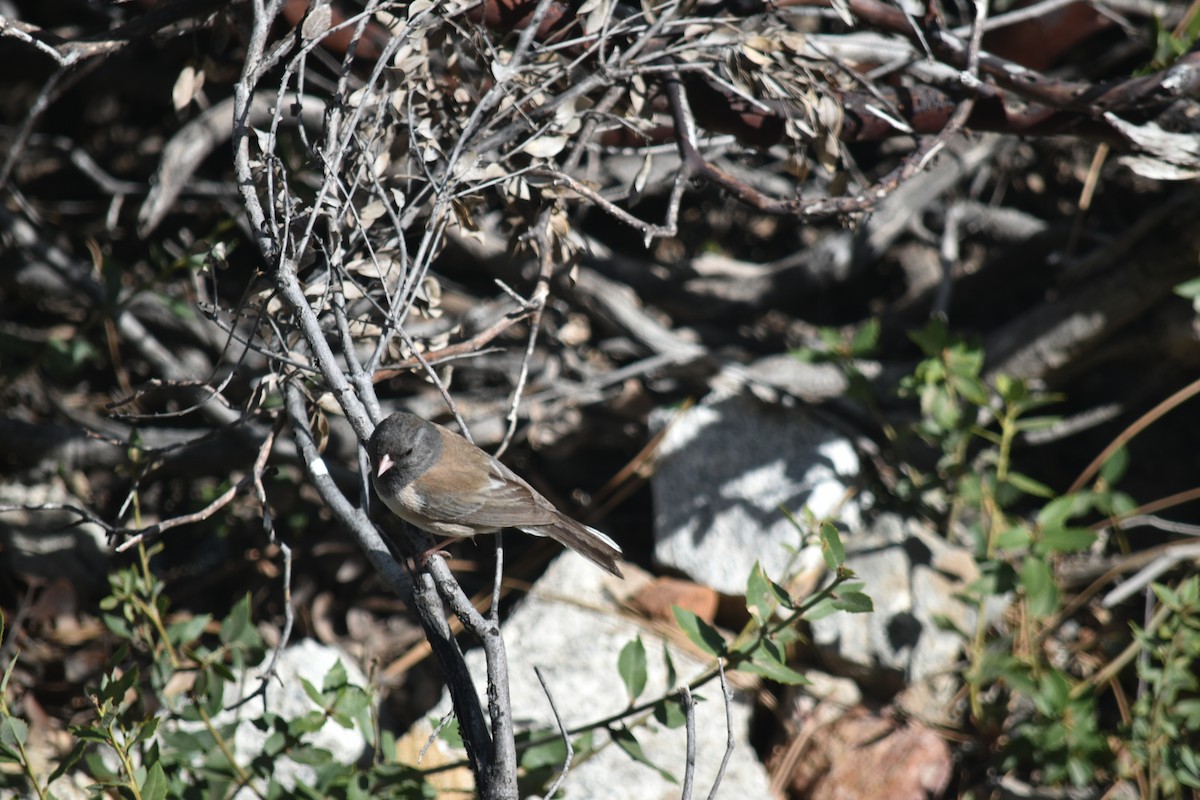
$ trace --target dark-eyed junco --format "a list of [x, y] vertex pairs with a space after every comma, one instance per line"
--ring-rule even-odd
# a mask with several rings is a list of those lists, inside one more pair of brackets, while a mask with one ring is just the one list
[[537, 536], [547, 536], [572, 549], [614, 575], [624, 577], [616, 564], [622, 549], [607, 536], [564, 515], [508, 467], [450, 430], [409, 413], [399, 412], [384, 419], [375, 429], [368, 446], [373, 466], [372, 482], [381, 500], [396, 515], [427, 532], [448, 537], [468, 537], [512, 527]]

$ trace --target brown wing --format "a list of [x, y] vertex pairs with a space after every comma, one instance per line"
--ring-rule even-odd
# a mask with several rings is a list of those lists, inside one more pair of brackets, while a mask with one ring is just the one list
[[[470, 527], [480, 534], [503, 528], [518, 528], [533, 535], [547, 536], [575, 550], [615, 576], [622, 576], [618, 564], [622, 549], [607, 536], [562, 514], [547, 500], [507, 467], [458, 436], [447, 433], [443, 438], [442, 463], [460, 464], [460, 470], [431, 470], [421, 479], [427, 494], [435, 493], [440, 500], [435, 508], [419, 495], [415, 498], [422, 502], [425, 516], [437, 521]], [[473, 479], [469, 485], [463, 481], [463, 474], [486, 477]]]
[[[560, 516], [550, 503], [511, 470], [462, 438], [448, 432], [443, 438], [442, 462], [461, 465], [459, 470], [438, 470], [427, 473], [422, 479], [424, 492], [418, 492], [416, 499], [423, 501], [421, 511], [432, 519], [472, 526], [482, 533], [502, 528], [552, 524]], [[424, 501], [430, 494], [439, 497], [436, 505]], [[465, 481], [463, 475], [469, 475], [485, 477]]]

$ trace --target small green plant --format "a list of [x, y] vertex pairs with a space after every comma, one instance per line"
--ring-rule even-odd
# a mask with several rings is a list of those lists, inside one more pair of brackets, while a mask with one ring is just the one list
[[[922, 415], [911, 434], [941, 451], [933, 475], [910, 474], [918, 491], [948, 498], [946, 527], [966, 532], [981, 576], [963, 595], [977, 610], [975, 631], [968, 633], [968, 668], [965, 673], [972, 717], [983, 730], [995, 730], [1003, 768], [1034, 777], [1042, 784], [1088, 786], [1113, 768], [1113, 756], [1099, 722], [1098, 705], [1082, 674], [1052, 665], [1044, 644], [1065, 605], [1052, 568], [1062, 555], [1086, 550], [1096, 542], [1096, 533], [1075, 521], [1087, 515], [1112, 515], [1132, 507], [1132, 501], [1111, 488], [1124, 464], [1115, 462], [1092, 490], [1059, 496], [1048, 486], [1013, 468], [1013, 450], [1020, 434], [1054, 425], [1058, 418], [1031, 414], [1061, 398], [1033, 392], [1025, 382], [997, 374], [990, 384], [981, 377], [985, 358], [982, 349], [950, 334], [942, 324], [935, 323], [911, 336], [926, 356], [902, 386], [902, 394], [919, 400]], [[1012, 596], [1011, 625], [1004, 628], [988, 626], [987, 607], [993, 597]]]
[[866, 613], [873, 610], [872, 600], [862, 591], [863, 585], [845, 565], [845, 552], [835, 524], [825, 521], [818, 524], [817, 534], [824, 557], [833, 577], [827, 586], [802, 601], [792, 598], [785, 588], [771, 579], [757, 561], [748, 577], [745, 598], [748, 622], [731, 641], [693, 612], [677, 607], [672, 610], [681, 630], [696, 646], [709, 655], [722, 659], [726, 669], [752, 673], [783, 684], [802, 685], [808, 683], [803, 674], [787, 665], [787, 649], [802, 638], [800, 623], [840, 611], [851, 613]]
[[1200, 726], [1200, 576], [1193, 575], [1174, 589], [1158, 584], [1152, 586], [1162, 612], [1145, 629], [1134, 626], [1134, 634], [1143, 656], [1137, 663], [1138, 677], [1143, 686], [1131, 710], [1131, 721], [1128, 727], [1129, 751], [1147, 786], [1149, 800], [1160, 798], [1184, 798], [1200, 789], [1200, 746], [1195, 735]]
[[[1065, 607], [1052, 567], [1062, 555], [1088, 549], [1097, 539], [1094, 531], [1077, 523], [1084, 516], [1116, 517], [1133, 509], [1133, 501], [1113, 488], [1126, 464], [1124, 450], [1108, 464], [1092, 488], [1063, 496], [1013, 467], [1013, 449], [1022, 434], [1055, 425], [1057, 418], [1034, 413], [1060, 398], [1034, 392], [1025, 382], [1000, 375], [984, 380], [985, 353], [979, 346], [954, 334], [938, 319], [909, 335], [924, 356], [899, 386], [900, 397], [917, 401], [920, 417], [908, 427], [894, 427], [881, 419], [881, 430], [892, 442], [899, 457], [897, 476], [888, 487], [900, 500], [917, 503], [931, 519], [940, 519], [946, 530], [965, 534], [981, 576], [963, 596], [976, 609], [976, 630], [962, 632], [968, 641], [966, 683], [972, 719], [993, 745], [1004, 767], [1047, 784], [1090, 784], [1112, 768], [1114, 759], [1099, 721], [1098, 705], [1084, 674], [1054, 667], [1043, 644]], [[822, 358], [839, 363], [857, 388], [867, 384], [856, 376], [855, 359], [869, 355], [878, 333], [872, 323], [845, 340], [827, 334]], [[989, 626], [988, 605], [1004, 595], [1014, 599], [1010, 627]], [[880, 408], [871, 398], [869, 408]]]
[[[1138, 781], [1145, 797], [1193, 798], [1200, 785], [1200, 753], [1193, 743], [1200, 724], [1200, 578], [1193, 575], [1176, 587], [1154, 586], [1160, 608], [1145, 629], [1134, 627], [1135, 643], [1101, 670], [1086, 659], [1056, 660], [1050, 638], [1081, 604], [1064, 598], [1053, 568], [1064, 555], [1088, 550], [1097, 543], [1096, 527], [1107, 526], [1116, 545], [1129, 547], [1120, 521], [1140, 510], [1132, 498], [1117, 488], [1131, 461], [1124, 444], [1145, 426], [1196, 394], [1197, 383], [1181, 390], [1132, 425], [1062, 494], [1013, 468], [1013, 452], [1021, 434], [1056, 424], [1057, 418], [1033, 414], [1059, 398], [1034, 392], [1026, 383], [1000, 374], [984, 380], [984, 351], [935, 322], [910, 336], [924, 354], [911, 375], [901, 382], [900, 395], [918, 402], [920, 418], [906, 429], [880, 425], [900, 456], [897, 479], [889, 486], [900, 500], [919, 502], [929, 517], [943, 520], [946, 530], [966, 535], [981, 576], [963, 595], [978, 611], [975, 631], [966, 631], [968, 668], [964, 671], [971, 720], [983, 735], [988, 768], [1008, 770], [1044, 785], [1095, 785], [1116, 775], [1119, 760]], [[1119, 678], [1125, 664], [1135, 660], [1141, 688], [1121, 730], [1107, 730], [1101, 720], [1101, 688]], [[823, 351], [804, 353], [806, 359], [834, 361], [853, 379], [856, 359], [867, 355], [876, 337], [871, 324], [849, 338], [826, 331]], [[986, 608], [998, 596], [1013, 600], [1002, 625], [989, 625]], [[1177, 293], [1194, 300], [1200, 293], [1195, 281], [1177, 287]], [[922, 459], [914, 441], [933, 451], [934, 459]], [[1192, 15], [1187, 36], [1193, 40], [1200, 15]]]
[[[377, 744], [372, 700], [365, 690], [350, 683], [340, 663], [328, 672], [319, 688], [305, 681], [302, 686], [314, 704], [310, 711], [291, 718], [264, 711], [260, 702], [242, 705], [243, 718], [266, 735], [259, 753], [239, 760], [232, 743], [237, 721], [227, 721], [228, 685], [264, 661], [267, 651], [252, 620], [249, 596], [242, 598], [219, 624], [206, 614], [171, 620], [163, 584], [148, 566], [155, 551], [140, 548], [138, 564], [110, 576], [110, 594], [101, 604], [104, 622], [119, 642], [99, 683], [86, 691], [93, 711], [89, 722], [71, 728], [75, 743], [49, 775], [38, 775], [24, 747], [28, 728], [0, 698], [0, 761], [18, 765], [27, 791], [44, 800], [53, 797], [52, 785], [70, 770], [85, 773], [97, 795], [153, 800], [189, 797], [227, 798], [244, 789], [259, 798], [300, 797], [343, 799], [431, 797], [433, 792], [416, 769], [394, 762], [394, 744], [388, 736], [375, 749], [376, 761], [367, 767], [336, 762], [330, 752], [309, 744], [310, 735], [331, 720], [346, 728], [358, 728], [368, 743]], [[275, 772], [280, 757], [311, 767], [312, 780], [292, 787], [282, 786]]]
[[[1098, 771], [1101, 767], [1108, 768], [1113, 758], [1105, 735], [1100, 727], [1094, 694], [1090, 691], [1081, 694], [1071, 691], [1076, 680], [1062, 670], [1046, 667], [1034, 671], [1028, 663], [1018, 663], [999, 673], [998, 678], [1014, 687], [1019, 695], [1029, 699], [1033, 707], [1031, 712], [1019, 711], [1011, 716], [1023, 720], [1011, 726], [1010, 737], [1001, 764], [1003, 769], [1041, 769], [1040, 782], [1051, 785], [1059, 785], [1068, 781], [1077, 786], [1086, 786], [1104, 777]], [[1039, 673], [1036, 680], [1031, 679], [1035, 671]]]
[[[697, 677], [682, 686], [665, 640], [661, 652], [668, 689], [659, 696], [643, 700], [648, 684], [649, 653], [640, 636], [625, 644], [617, 658], [617, 671], [626, 690], [628, 709], [575, 730], [579, 737], [572, 740], [575, 760], [588, 758], [597, 748], [590, 732], [604, 728], [612, 742], [633, 760], [653, 770], [672, 783], [679, 782], [674, 773], [649, 759], [638, 739], [638, 730], [653, 723], [673, 729], [686, 725], [686, 702], [681, 696], [682, 688], [692, 693], [728, 672], [743, 671], [789, 686], [809, 683], [803, 674], [788, 665], [788, 648], [802, 637], [800, 623], [838, 612], [863, 613], [873, 610], [872, 600], [862, 592], [863, 585], [845, 565], [845, 552], [837, 529], [832, 523], [807, 517], [805, 526], [785, 512], [799, 531], [814, 530], [833, 578], [825, 588], [803, 600], [794, 599], [784, 587], [772, 580], [757, 562], [747, 578], [745, 597], [748, 623], [731, 639], [693, 612], [676, 606], [672, 612], [683, 635], [714, 661]], [[555, 730], [540, 730], [519, 737], [517, 744], [521, 757], [523, 793], [544, 791], [561, 769], [568, 752], [562, 734]]]

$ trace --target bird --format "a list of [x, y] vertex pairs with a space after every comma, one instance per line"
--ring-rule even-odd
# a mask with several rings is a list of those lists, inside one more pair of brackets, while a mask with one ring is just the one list
[[503, 463], [449, 429], [407, 412], [395, 412], [380, 422], [369, 439], [368, 451], [372, 464], [372, 483], [379, 498], [395, 515], [426, 532], [449, 538], [467, 538], [512, 527], [536, 536], [546, 536], [572, 549], [611, 574], [624, 578], [617, 564], [623, 550], [608, 536], [567, 516]]

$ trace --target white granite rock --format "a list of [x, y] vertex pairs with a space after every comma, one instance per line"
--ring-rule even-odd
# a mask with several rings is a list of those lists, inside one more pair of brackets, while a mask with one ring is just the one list
[[[853, 529], [862, 515], [855, 499], [843, 502], [859, 471], [859, 460], [851, 442], [802, 409], [771, 406], [745, 395], [713, 395], [675, 419], [663, 440], [652, 485], [655, 507], [656, 560], [726, 594], [742, 594], [754, 561], [760, 561], [768, 574], [774, 577], [820, 567], [821, 559], [815, 548], [808, 548], [797, 565], [794, 549], [801, 545], [801, 535], [780, 510], [781, 505], [797, 516], [805, 505], [819, 518], [831, 513]], [[674, 415], [661, 410], [652, 415], [651, 427], [659, 431]]]
[[[319, 709], [305, 691], [300, 679], [305, 679], [320, 691], [329, 670], [340, 660], [345, 671], [347, 682], [371, 691], [366, 677], [353, 659], [340, 650], [308, 638], [288, 647], [281, 653], [276, 666], [278, 678], [270, 680], [266, 697], [266, 710], [291, 720]], [[239, 720], [233, 739], [233, 750], [238, 763], [248, 763], [261, 754], [268, 733], [250, 722], [263, 715], [263, 700], [258, 698], [237, 707], [230, 707], [259, 688], [259, 673], [265, 664], [249, 669], [239, 682], [227, 684], [225, 694], [226, 709], [214, 717], [213, 724], [219, 727]], [[305, 736], [306, 743], [329, 751], [335, 763], [352, 764], [362, 757], [366, 748], [366, 740], [357, 729], [346, 729], [330, 718], [319, 730]], [[312, 785], [315, 777], [314, 768], [281, 755], [273, 763], [273, 777], [289, 791], [299, 784]], [[236, 793], [235, 798], [255, 798], [261, 796], [247, 787]], [[199, 723], [179, 723], [181, 728], [202, 727]]]

